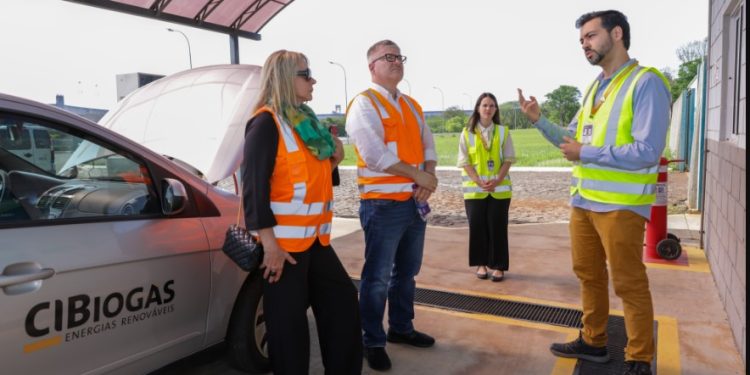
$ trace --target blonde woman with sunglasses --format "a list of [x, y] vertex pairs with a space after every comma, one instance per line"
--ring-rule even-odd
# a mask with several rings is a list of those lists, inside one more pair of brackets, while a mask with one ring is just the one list
[[257, 231], [264, 248], [263, 265], [264, 312], [267, 327], [269, 356], [273, 374], [307, 374], [309, 370], [309, 334], [307, 310], [311, 306], [315, 318], [326, 374], [360, 374], [362, 365], [362, 346], [356, 289], [330, 244], [330, 234], [333, 211], [332, 169], [344, 158], [343, 145], [322, 126], [306, 102], [311, 100], [316, 80], [312, 77], [307, 58], [302, 53], [280, 50], [271, 54], [264, 64], [260, 94], [254, 116], [246, 127], [243, 170], [243, 194], [246, 224], [248, 229]]

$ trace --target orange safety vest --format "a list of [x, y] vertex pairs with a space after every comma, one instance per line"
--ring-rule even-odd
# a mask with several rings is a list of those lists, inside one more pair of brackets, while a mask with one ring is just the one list
[[317, 237], [322, 245], [329, 245], [333, 211], [332, 169], [330, 160], [318, 160], [307, 148], [294, 130], [268, 107], [258, 109], [254, 116], [264, 112], [271, 113], [278, 130], [279, 138], [274, 169], [270, 183], [270, 205], [277, 223], [273, 230], [280, 247], [289, 252], [302, 252], [311, 247]]
[[[425, 126], [422, 110], [414, 100], [403, 94], [399, 100], [400, 112], [385, 98], [372, 88], [360, 93], [371, 101], [382, 122], [384, 130], [384, 143], [389, 150], [398, 156], [402, 162], [423, 170], [424, 156], [424, 150], [422, 142], [422, 133]], [[355, 152], [357, 156], [358, 178], [358, 183], [361, 199], [388, 199], [400, 201], [404, 201], [412, 198], [414, 181], [410, 178], [372, 170], [366, 164], [355, 146]]]

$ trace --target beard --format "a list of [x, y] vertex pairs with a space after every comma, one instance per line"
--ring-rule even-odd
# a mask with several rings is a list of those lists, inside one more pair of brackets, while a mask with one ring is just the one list
[[587, 59], [591, 65], [598, 65], [606, 56], [611, 50], [613, 45], [611, 38], [610, 37], [602, 47], [600, 52], [592, 48], [585, 50], [586, 53], [591, 52], [594, 54], [590, 58], [586, 56]]
[[591, 65], [597, 65], [604, 57], [604, 55], [595, 50], [591, 49], [592, 50], [588, 50], [594, 54], [589, 58], [587, 55], [586, 57], [588, 61]]

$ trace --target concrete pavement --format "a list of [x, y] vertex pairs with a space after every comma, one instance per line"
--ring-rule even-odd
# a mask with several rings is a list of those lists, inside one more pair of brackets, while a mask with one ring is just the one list
[[[659, 329], [656, 374], [744, 374], [744, 366], [734, 344], [724, 311], [702, 250], [697, 248], [700, 226], [700, 215], [669, 215], [668, 230], [681, 238], [685, 255], [676, 261], [647, 262], [647, 266]], [[430, 349], [417, 349], [390, 344], [386, 348], [393, 359], [393, 374], [573, 374], [575, 361], [558, 359], [550, 354], [548, 348], [550, 343], [574, 338], [578, 332], [574, 329], [478, 314], [464, 313], [429, 307], [417, 307], [415, 322], [416, 328], [436, 336], [437, 345]], [[580, 309], [578, 282], [572, 271], [567, 223], [513, 225], [509, 228], [511, 265], [504, 281], [497, 283], [477, 279], [468, 264], [467, 247], [469, 231], [465, 228], [428, 227], [423, 266], [417, 280], [418, 287], [556, 306]], [[363, 237], [358, 220], [335, 218], [333, 245], [350, 274], [357, 278], [362, 267]], [[622, 315], [622, 302], [611, 290], [610, 301], [613, 315]], [[310, 373], [322, 373], [322, 365], [314, 359]], [[364, 374], [376, 373], [365, 366]]]
[[[685, 255], [676, 261], [648, 261], [647, 266], [658, 327], [656, 371], [659, 375], [688, 374], [745, 374], [745, 368], [737, 350], [709, 268], [702, 250], [698, 248], [700, 215], [670, 215], [668, 222], [669, 231], [681, 237]], [[390, 343], [386, 348], [393, 362], [392, 374], [575, 374], [576, 361], [559, 359], [550, 354], [548, 347], [553, 342], [567, 341], [577, 336], [577, 329], [475, 313], [459, 312], [442, 308], [416, 306], [415, 328], [435, 336], [437, 342], [434, 348], [418, 349]], [[423, 265], [417, 280], [418, 288], [438, 290], [560, 307], [580, 309], [578, 282], [571, 269], [569, 238], [567, 223], [513, 225], [509, 228], [510, 246], [510, 267], [504, 281], [497, 283], [477, 279], [468, 264], [467, 246], [468, 228], [428, 227]], [[357, 219], [334, 218], [332, 244], [352, 278], [358, 278], [363, 262], [363, 235]], [[168, 374], [240, 374], [220, 358], [220, 354], [201, 354], [204, 358], [163, 373]], [[312, 314], [308, 314], [311, 320], [311, 374], [324, 374]], [[622, 302], [610, 291], [611, 315], [622, 315]], [[377, 374], [364, 363], [363, 374]]]

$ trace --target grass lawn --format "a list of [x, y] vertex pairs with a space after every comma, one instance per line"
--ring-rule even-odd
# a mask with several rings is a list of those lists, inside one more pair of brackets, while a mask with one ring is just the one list
[[[546, 141], [536, 129], [521, 129], [510, 131], [515, 149], [517, 161], [514, 166], [570, 166], [571, 164], [563, 158], [558, 148]], [[458, 138], [460, 134], [454, 133], [448, 133], [444, 134], [435, 134], [435, 139], [438, 156], [438, 166], [456, 166], [458, 147]], [[346, 156], [341, 165], [352, 166], [356, 164], [356, 157], [354, 151], [353, 145], [345, 145], [345, 150]]]

